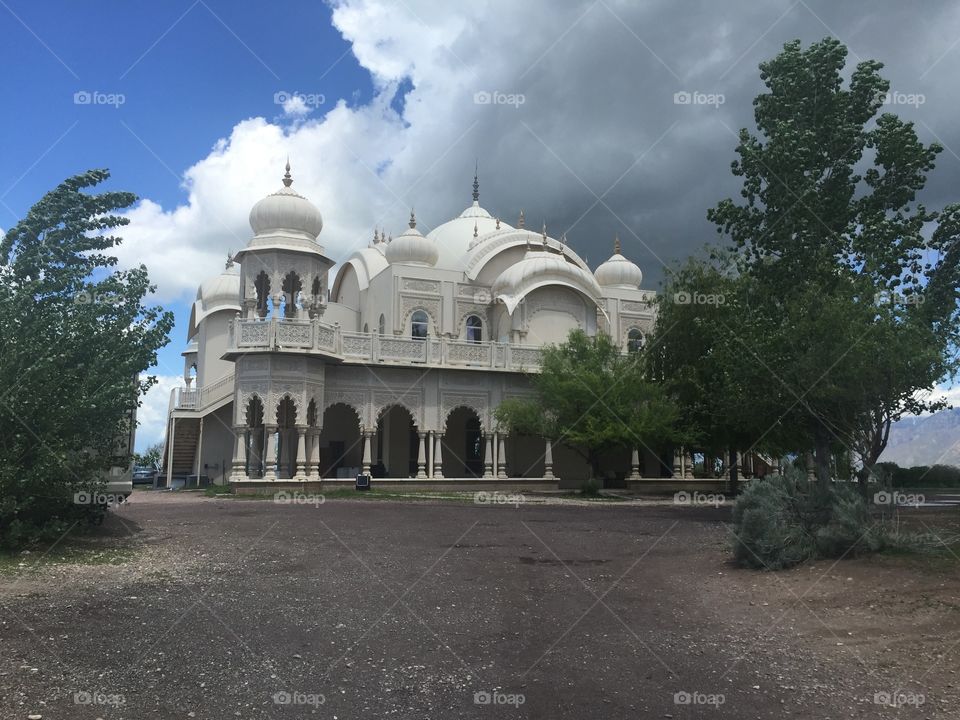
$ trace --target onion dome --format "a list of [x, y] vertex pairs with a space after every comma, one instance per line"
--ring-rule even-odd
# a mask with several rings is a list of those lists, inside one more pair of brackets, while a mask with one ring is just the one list
[[615, 237], [614, 254], [597, 268], [594, 275], [599, 285], [606, 287], [638, 289], [642, 281], [642, 272], [637, 265], [622, 255], [619, 238]]
[[436, 243], [431, 239], [422, 235], [416, 228], [416, 220], [413, 211], [411, 211], [408, 231], [393, 239], [386, 245], [385, 256], [389, 263], [399, 263], [426, 266], [434, 266], [437, 262], [439, 255]]
[[492, 293], [495, 298], [504, 302], [511, 314], [525, 295], [540, 287], [551, 285], [562, 285], [576, 289], [592, 299], [596, 302], [601, 296], [601, 290], [593, 275], [561, 254], [547, 250], [528, 250], [522, 260], [508, 267], [493, 283]]
[[275, 235], [291, 236], [312, 241], [316, 240], [322, 229], [324, 223], [320, 212], [310, 201], [291, 189], [292, 179], [290, 172], [290, 165], [288, 160], [283, 181], [284, 187], [256, 203], [250, 212], [249, 223], [257, 238]]

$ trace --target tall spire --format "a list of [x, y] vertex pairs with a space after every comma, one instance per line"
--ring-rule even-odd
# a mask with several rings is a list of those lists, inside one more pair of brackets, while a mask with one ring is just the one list
[[473, 184], [473, 201], [478, 204], [479, 201], [479, 192], [478, 169], [478, 160], [475, 165], [475, 174]]
[[614, 254], [618, 255], [621, 254], [621, 244], [617, 233], [615, 233], [614, 250]]
[[411, 229], [417, 228], [416, 227], [416, 220], [414, 210], [415, 209], [411, 208], [410, 217], [408, 224]]
[[542, 225], [542, 242], [544, 249], [548, 249], [548, 242], [546, 225], [545, 220]]
[[520, 229], [524, 229], [525, 227], [524, 211], [521, 208], [519, 215], [519, 217], [517, 227]]
[[283, 178], [283, 183], [285, 187], [290, 187], [293, 181], [290, 172], [291, 169], [289, 159], [288, 155], [285, 168], [285, 174]]

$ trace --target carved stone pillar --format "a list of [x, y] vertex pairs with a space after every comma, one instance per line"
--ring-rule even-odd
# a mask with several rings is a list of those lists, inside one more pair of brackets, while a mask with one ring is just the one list
[[633, 448], [631, 454], [631, 472], [629, 478], [631, 480], [641, 480], [640, 465], [640, 454], [638, 448]]
[[297, 435], [296, 468], [294, 477], [299, 480], [306, 480], [306, 434], [307, 430], [306, 426], [298, 426], [295, 428]]
[[418, 460], [417, 467], [418, 467], [417, 474], [417, 479], [426, 479], [426, 453], [425, 451], [426, 433], [421, 432], [419, 435]]
[[277, 481], [277, 464], [276, 441], [277, 425], [265, 425], [266, 439], [266, 450], [264, 458], [265, 467], [264, 480]]
[[552, 442], [548, 437], [545, 441], [545, 453], [544, 458], [545, 466], [543, 478], [546, 479], [554, 479], [553, 464]]
[[308, 477], [312, 480], [320, 480], [320, 454], [319, 450], [320, 440], [320, 430], [317, 428], [311, 428], [308, 434]]
[[501, 479], [505, 479], [508, 477], [507, 472], [507, 464], [505, 439], [503, 434], [498, 433], [498, 438], [497, 477]]
[[433, 460], [434, 468], [433, 477], [436, 479], [443, 479], [442, 464], [442, 434], [437, 433], [435, 436], [435, 448]]
[[693, 467], [693, 457], [692, 452], [687, 452], [685, 448], [681, 448], [681, 458], [683, 462], [683, 476], [684, 480], [694, 480]]
[[675, 449], [673, 456], [673, 463], [671, 473], [671, 477], [678, 479], [682, 478], [682, 453], [680, 449]]
[[371, 466], [371, 441], [373, 433], [370, 431], [363, 431], [362, 474], [366, 475], [370, 474]]
[[239, 425], [234, 427], [235, 443], [235, 450], [233, 460], [232, 473], [229, 481], [240, 481], [246, 479], [246, 450], [247, 430], [246, 426]]
[[493, 471], [492, 473], [493, 466], [492, 433], [485, 433], [484, 438], [485, 442], [484, 463], [484, 467], [483, 478], [493, 478]]

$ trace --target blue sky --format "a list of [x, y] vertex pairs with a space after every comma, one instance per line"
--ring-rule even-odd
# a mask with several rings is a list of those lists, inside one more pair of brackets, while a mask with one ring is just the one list
[[[918, 101], [889, 108], [916, 122], [921, 139], [946, 146], [922, 196], [930, 209], [957, 201], [960, 184], [960, 96], [954, 89], [960, 69], [960, 7], [948, 0], [929, 0], [922, 13], [896, 0], [875, 0], [868, 15], [858, 5], [822, 0], [635, 2], [631, 0], [475, 0], [467, 4], [426, 0], [290, 0], [276, 4], [249, 0], [102, 0], [0, 0], [0, 58], [6, 111], [0, 117], [0, 228], [9, 228], [41, 195], [66, 177], [96, 166], [112, 171], [110, 186], [140, 195], [117, 253], [122, 267], [144, 262], [158, 287], [156, 300], [176, 313], [177, 326], [155, 369], [162, 384], [143, 402], [138, 447], [161, 438], [167, 396], [180, 375], [189, 305], [199, 283], [222, 270], [224, 257], [250, 239], [247, 215], [254, 202], [278, 188], [284, 161], [290, 155], [296, 188], [323, 211], [325, 226], [319, 242], [337, 262], [368, 241], [375, 227], [401, 233], [412, 205], [425, 232], [469, 205], [474, 162], [480, 162], [481, 202], [490, 212], [512, 221], [523, 208], [529, 223], [561, 235], [594, 267], [611, 254], [614, 233], [644, 273], [643, 287], [656, 290], [666, 268], [718, 239], [705, 210], [740, 190], [729, 170], [738, 128], [752, 126], [752, 100], [763, 88], [756, 66], [795, 37], [808, 44], [832, 33], [850, 48], [850, 67], [860, 59], [879, 58], [895, 92]], [[283, 90], [318, 100], [308, 107], [274, 102]], [[723, 98], [713, 104], [677, 103], [678, 92]], [[524, 98], [522, 103], [478, 103], [491, 96]], [[76, 93], [98, 93], [94, 102], [77, 103]]]

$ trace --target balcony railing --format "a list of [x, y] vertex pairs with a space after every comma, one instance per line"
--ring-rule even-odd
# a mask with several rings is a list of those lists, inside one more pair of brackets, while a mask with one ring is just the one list
[[236, 318], [231, 325], [228, 355], [254, 351], [278, 351], [320, 355], [337, 359], [347, 363], [361, 363], [410, 364], [518, 371], [539, 369], [541, 351], [540, 347], [491, 342], [471, 342], [443, 337], [416, 338], [347, 331], [335, 325], [328, 325], [318, 320], [244, 319]]
[[224, 399], [233, 395], [234, 387], [234, 373], [229, 374], [207, 386], [191, 388], [172, 388], [171, 393], [170, 407], [177, 410], [202, 410]]

